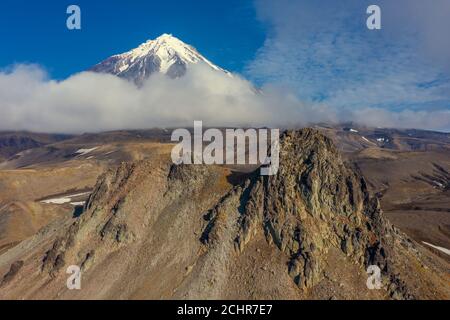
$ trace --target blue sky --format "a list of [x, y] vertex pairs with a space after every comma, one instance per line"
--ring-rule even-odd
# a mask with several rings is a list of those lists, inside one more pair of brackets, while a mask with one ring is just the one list
[[[54, 78], [60, 79], [84, 70], [111, 55], [123, 52], [135, 47], [149, 39], [155, 38], [163, 33], [171, 33], [186, 42], [193, 45], [205, 56], [219, 65], [232, 71], [240, 71], [247, 62], [253, 58], [256, 51], [263, 43], [265, 34], [262, 24], [256, 20], [256, 13], [252, 1], [244, 0], [213, 1], [207, 0], [184, 1], [100, 0], [95, 1], [89, 0], [58, 1], [46, 0], [38, 1], [12, 0], [2, 0], [0, 15], [0, 37], [3, 48], [0, 52], [0, 68], [15, 63], [36, 63], [45, 67]], [[82, 31], [69, 31], [66, 27], [66, 7], [71, 4], [80, 5], [82, 16]]]
[[[302, 102], [319, 106], [327, 105], [343, 119], [360, 120], [373, 125], [406, 126], [450, 130], [450, 116], [450, 0], [423, 1], [419, 0], [340, 0], [283, 0], [171, 1], [105, 0], [45, 1], [3, 0], [0, 15], [0, 34], [2, 45], [0, 52], [0, 68], [6, 70], [13, 64], [33, 63], [42, 66], [48, 73], [50, 78], [60, 80], [88, 68], [109, 56], [126, 51], [163, 33], [171, 33], [185, 42], [193, 45], [205, 56], [219, 66], [242, 75], [257, 85], [264, 87], [276, 87], [296, 96]], [[69, 4], [78, 4], [82, 11], [82, 31], [69, 31], [66, 27], [66, 9]], [[382, 30], [373, 31], [366, 29], [366, 7], [371, 4], [379, 4], [382, 14]]]

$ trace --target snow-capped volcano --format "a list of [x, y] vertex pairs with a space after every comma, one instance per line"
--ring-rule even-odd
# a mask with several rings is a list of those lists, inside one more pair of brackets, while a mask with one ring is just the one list
[[124, 53], [113, 56], [101, 62], [90, 69], [90, 71], [105, 73], [110, 73], [126, 79], [131, 80], [139, 84], [151, 74], [155, 72], [159, 72], [167, 75], [172, 78], [180, 77], [184, 74], [191, 64], [203, 63], [214, 70], [229, 74], [229, 72], [220, 68], [212, 63], [204, 57], [193, 47], [183, 42], [177, 38], [169, 34], [164, 34], [153, 40], [149, 40], [136, 48]]

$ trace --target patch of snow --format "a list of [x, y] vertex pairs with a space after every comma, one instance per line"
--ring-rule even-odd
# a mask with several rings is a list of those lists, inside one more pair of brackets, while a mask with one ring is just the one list
[[99, 147], [92, 147], [94, 148], [86, 149], [79, 149], [74, 153], [81, 155], [85, 155], [97, 149]]
[[62, 204], [67, 203], [71, 201], [71, 198], [61, 197], [63, 198], [54, 198], [46, 200], [41, 201], [42, 203], [51, 204]]
[[443, 188], [444, 188], [444, 185], [441, 183], [437, 181], [433, 180], [433, 181], [438, 187]]
[[439, 246], [436, 246], [427, 242], [422, 241], [422, 243], [423, 243], [431, 247], [447, 254], [450, 255], [450, 250]]
[[85, 201], [80, 201], [78, 202], [70, 202], [71, 205], [76, 206], [83, 206], [85, 203]]
[[41, 203], [50, 204], [63, 204], [71, 202], [71, 199], [75, 197], [81, 196], [91, 193], [89, 192], [82, 192], [84, 193], [80, 193], [69, 195], [63, 196], [63, 197], [47, 199], [46, 200], [42, 200]]
[[125, 64], [119, 67], [119, 72], [122, 72], [128, 69], [129, 65], [127, 64]]
[[83, 193], [79, 193], [66, 196], [67, 197], [73, 198], [74, 197], [85, 195], [91, 193], [89, 192], [81, 192]]
[[376, 140], [379, 142], [385, 142], [385, 138], [377, 138]]
[[373, 143], [371, 141], [366, 138], [367, 137], [362, 136], [362, 139], [366, 141], [366, 142]]
[[358, 133], [358, 130], [357, 130], [350, 128], [349, 132], [350, 131], [351, 132]]

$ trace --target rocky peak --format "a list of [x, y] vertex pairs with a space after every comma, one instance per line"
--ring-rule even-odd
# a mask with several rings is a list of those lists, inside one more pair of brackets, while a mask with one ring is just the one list
[[90, 71], [113, 74], [126, 79], [131, 80], [140, 85], [147, 78], [154, 73], [161, 73], [173, 78], [183, 77], [190, 65], [199, 63], [207, 66], [213, 70], [229, 74], [229, 72], [215, 65], [199, 53], [196, 49], [170, 34], [163, 34], [153, 40], [148, 40], [130, 51], [112, 56], [92, 67]]
[[[392, 281], [388, 254], [393, 245], [393, 238], [401, 238], [397, 231], [384, 219], [377, 199], [369, 195], [365, 181], [349, 164], [345, 164], [330, 139], [311, 129], [297, 131], [287, 131], [281, 136], [280, 167], [276, 176], [255, 176], [230, 194], [230, 198], [239, 197], [241, 213], [238, 219], [234, 239], [237, 252], [243, 252], [246, 246], [258, 232], [264, 232], [266, 239], [289, 257], [287, 271], [299, 288], [311, 288], [323, 279], [329, 251], [333, 248], [337, 248], [354, 263], [364, 268], [370, 265], [377, 265], [383, 271], [388, 283]], [[221, 235], [225, 219], [220, 216], [231, 215], [227, 211], [234, 207], [223, 209], [226, 199], [214, 212], [205, 240], [212, 246], [221, 246]], [[396, 279], [398, 285], [391, 287], [391, 296], [412, 297], [402, 285], [400, 280]]]

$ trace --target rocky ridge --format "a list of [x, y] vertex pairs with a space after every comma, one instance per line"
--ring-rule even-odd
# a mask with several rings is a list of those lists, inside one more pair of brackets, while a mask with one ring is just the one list
[[[281, 137], [280, 168], [275, 176], [260, 176], [258, 172], [235, 187], [227, 183], [223, 167], [192, 165], [174, 166], [166, 159], [123, 164], [116, 170], [110, 170], [100, 178], [86, 205], [84, 213], [61, 230], [47, 231], [46, 241], [39, 251], [30, 244], [37, 239], [27, 240], [0, 258], [0, 268], [7, 270], [26, 250], [30, 259], [21, 259], [21, 268], [12, 277], [10, 272], [4, 290], [0, 289], [0, 297], [8, 297], [26, 290], [30, 297], [104, 298], [330, 298], [327, 291], [319, 290], [329, 279], [330, 270], [338, 270], [344, 277], [352, 267], [363, 275], [368, 265], [378, 265], [382, 271], [383, 291], [360, 292], [351, 286], [338, 297], [411, 299], [416, 298], [448, 298], [450, 289], [447, 280], [449, 270], [429, 263], [429, 259], [420, 252], [416, 245], [384, 218], [377, 198], [369, 194], [364, 178], [349, 164], [343, 161], [330, 139], [311, 129], [285, 132]], [[86, 285], [82, 293], [66, 291], [64, 268], [71, 264], [81, 265]], [[24, 284], [23, 270], [31, 270], [46, 290], [34, 291]], [[270, 263], [269, 282], [256, 279], [260, 271], [258, 263]], [[236, 276], [246, 280], [233, 285]], [[116, 276], [110, 281], [106, 281], [112, 272]]]

